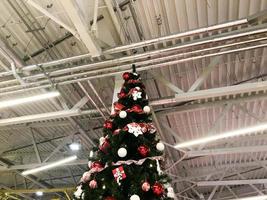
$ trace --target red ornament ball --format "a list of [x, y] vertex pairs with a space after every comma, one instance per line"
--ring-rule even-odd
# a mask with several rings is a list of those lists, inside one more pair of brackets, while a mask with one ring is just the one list
[[127, 95], [122, 89], [118, 94], [118, 98], [121, 99], [121, 98], [125, 98]]
[[89, 182], [89, 186], [92, 190], [93, 189], [97, 188], [97, 181], [96, 180], [92, 180]]
[[141, 156], [143, 157], [147, 157], [150, 151], [150, 150], [146, 145], [142, 145], [138, 147], [138, 151]]
[[144, 182], [143, 182], [142, 186], [142, 190], [146, 192], [148, 192], [150, 189], [151, 188], [149, 183], [146, 181]]
[[104, 124], [104, 128], [108, 129], [112, 129], [113, 128], [113, 124], [112, 121], [108, 120], [106, 120]]
[[164, 192], [164, 188], [163, 187], [160, 183], [156, 182], [153, 186], [152, 188], [153, 192], [156, 196], [162, 196]]
[[107, 198], [106, 196], [104, 200], [116, 200], [116, 198], [112, 196], [107, 196]]
[[125, 81], [129, 80], [131, 78], [131, 74], [132, 73], [127, 72], [123, 73], [123, 76], [122, 76]]

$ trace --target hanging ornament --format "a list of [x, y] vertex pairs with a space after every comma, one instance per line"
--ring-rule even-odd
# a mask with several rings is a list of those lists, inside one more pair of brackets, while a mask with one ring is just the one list
[[126, 97], [127, 96], [127, 92], [126, 94], [122, 89], [118, 94], [118, 98], [121, 99]]
[[171, 198], [175, 198], [175, 194], [173, 188], [172, 187], [168, 187], [167, 189], [168, 193], [167, 191], [167, 197]]
[[117, 129], [113, 131], [113, 135], [118, 135], [120, 133], [121, 129]]
[[91, 174], [90, 172], [85, 172], [83, 175], [81, 180], [83, 180], [81, 181], [85, 183], [88, 182], [90, 180]]
[[126, 149], [122, 147], [122, 148], [119, 149], [117, 153], [118, 153], [118, 156], [122, 158], [125, 157], [126, 157], [127, 153], [127, 150]]
[[102, 163], [98, 161], [94, 161], [96, 162], [92, 162], [91, 166], [91, 170], [95, 172], [101, 172], [99, 171], [103, 170], [104, 167]]
[[90, 151], [89, 157], [92, 158], [93, 158], [94, 154], [94, 151]]
[[148, 123], [147, 126], [149, 132], [153, 134], [154, 133], [156, 132], [156, 128], [152, 123]]
[[144, 133], [148, 132], [147, 131], [147, 124], [145, 123], [139, 123], [139, 124], [141, 127], [141, 131]]
[[131, 196], [130, 199], [131, 200], [140, 200], [140, 197], [137, 195], [135, 194]]
[[138, 151], [141, 156], [143, 157], [147, 157], [150, 151], [150, 150], [146, 145], [142, 145], [138, 147]]
[[164, 151], [165, 147], [163, 143], [160, 142], [156, 144], [156, 149], [159, 151]]
[[160, 176], [161, 174], [162, 176], [163, 172], [161, 169], [159, 161], [160, 160], [156, 160], [157, 167], [157, 171]]
[[126, 107], [122, 104], [117, 102], [116, 102], [112, 105], [114, 105], [114, 110], [115, 112], [119, 112]]
[[120, 111], [119, 116], [121, 118], [126, 118], [127, 116], [127, 112], [125, 111]]
[[131, 88], [130, 92], [132, 96], [134, 101], [135, 101], [142, 98], [142, 92], [139, 90], [141, 90], [140, 87], [136, 87], [132, 89]]
[[143, 112], [143, 110], [141, 106], [139, 105], [135, 105], [128, 111], [133, 112], [139, 114]]
[[145, 106], [143, 109], [144, 112], [148, 114], [148, 112], [149, 114], [151, 110], [149, 106]]
[[141, 131], [141, 126], [137, 123], [133, 122], [129, 124], [127, 124], [128, 132], [134, 134], [136, 138], [137, 136], [138, 138], [138, 136], [143, 134], [142, 129]]
[[125, 72], [125, 74], [124, 72], [122, 76], [125, 81], [129, 80], [131, 77], [131, 73], [127, 72]]
[[76, 187], [76, 191], [74, 192], [74, 196], [78, 199], [80, 199], [83, 193], [83, 191], [81, 187], [82, 187], [82, 185], [78, 185], [80, 186]]
[[143, 182], [142, 186], [142, 190], [146, 192], [148, 192], [150, 189], [150, 184], [146, 181], [144, 182]]
[[93, 189], [97, 188], [97, 181], [96, 180], [92, 180], [89, 182], [89, 186], [92, 190]]
[[90, 170], [92, 163], [92, 161], [88, 161], [88, 166]]
[[113, 128], [113, 124], [112, 121], [108, 120], [106, 120], [104, 124], [104, 128], [108, 129], [112, 129]]
[[160, 183], [156, 182], [153, 186], [152, 188], [153, 192], [156, 196], [162, 196], [164, 192], [164, 188], [163, 187]]
[[99, 148], [103, 153], [107, 153], [109, 148], [110, 148], [110, 143], [108, 138], [107, 137], [103, 138], [105, 137], [101, 137], [99, 140]]
[[119, 186], [120, 184], [121, 186], [121, 180], [125, 179], [126, 177], [126, 175], [124, 171], [123, 166], [120, 166], [120, 167], [113, 169], [112, 172], [115, 179]]
[[142, 82], [139, 80], [131, 79], [130, 81], [129, 79], [127, 83], [130, 84], [137, 84]]

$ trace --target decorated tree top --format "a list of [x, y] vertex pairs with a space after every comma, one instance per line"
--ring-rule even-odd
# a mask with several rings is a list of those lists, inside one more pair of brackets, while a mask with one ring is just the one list
[[175, 199], [173, 190], [170, 186], [168, 178], [161, 169], [160, 163], [163, 159], [162, 155], [164, 150], [164, 145], [160, 141], [156, 133], [156, 129], [152, 122], [148, 99], [145, 90], [145, 86], [141, 81], [140, 74], [127, 72], [123, 74], [124, 83], [118, 95], [118, 101], [113, 104], [114, 108], [109, 120], [104, 123], [103, 136], [99, 140], [98, 146], [91, 151], [88, 165], [89, 170], [83, 174], [79, 185], [73, 199], [92, 200], [170, 200]]

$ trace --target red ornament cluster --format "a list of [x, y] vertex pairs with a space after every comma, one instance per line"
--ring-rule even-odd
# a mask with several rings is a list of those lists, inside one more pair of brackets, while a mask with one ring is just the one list
[[125, 72], [125, 74], [124, 72], [122, 76], [125, 81], [128, 81], [131, 77], [131, 73], [127, 72]]
[[112, 129], [113, 128], [113, 124], [112, 121], [108, 120], [106, 120], [104, 124], [104, 128], [108, 129]]

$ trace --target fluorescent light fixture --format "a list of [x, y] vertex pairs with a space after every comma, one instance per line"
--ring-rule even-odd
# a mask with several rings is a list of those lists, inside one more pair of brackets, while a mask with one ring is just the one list
[[249, 197], [237, 199], [234, 200], [267, 200], [267, 195], [262, 195], [264, 196], [259, 196]]
[[37, 191], [35, 194], [38, 196], [43, 196], [43, 192], [41, 191]]
[[232, 131], [227, 132], [219, 134], [220, 135], [215, 135], [198, 139], [185, 142], [175, 145], [175, 148], [181, 148], [188, 147], [201, 144], [207, 143], [222, 139], [231, 137], [244, 135], [247, 134], [254, 132], [262, 131], [267, 129], [267, 124], [260, 124], [258, 125], [249, 127]]
[[17, 117], [12, 118], [0, 119], [0, 126], [5, 126], [17, 124], [32, 122], [38, 121], [42, 121], [47, 120], [60, 118], [69, 117], [80, 115], [80, 113], [81, 113], [79, 109], [72, 109], [68, 110], [65, 110], [53, 112], [37, 114], [32, 115], [28, 115]]
[[27, 175], [36, 173], [42, 171], [57, 167], [66, 163], [73, 161], [77, 159], [77, 156], [75, 155], [73, 156], [71, 156], [61, 160], [57, 161], [53, 163], [49, 164], [43, 166], [28, 170], [22, 172], [22, 175]]
[[0, 101], [0, 109], [3, 108], [10, 107], [18, 105], [32, 102], [46, 99], [56, 97], [60, 95], [60, 93], [56, 91], [52, 91], [54, 92], [49, 92], [44, 94], [34, 95], [35, 96], [26, 97], [10, 100]]
[[69, 145], [69, 146], [72, 151], [76, 151], [80, 150], [81, 145], [78, 143], [74, 142]]

